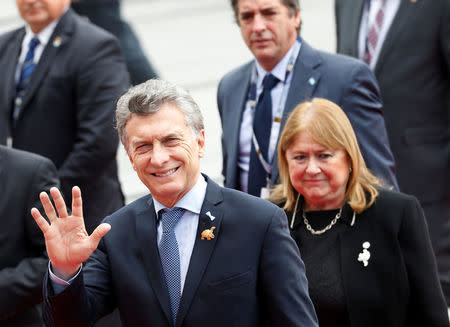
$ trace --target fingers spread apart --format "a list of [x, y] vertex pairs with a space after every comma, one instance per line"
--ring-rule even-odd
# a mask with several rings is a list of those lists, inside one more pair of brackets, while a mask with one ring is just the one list
[[72, 215], [75, 216], [81, 217], [83, 216], [82, 209], [82, 202], [81, 191], [79, 187], [78, 186], [74, 186], [72, 189]]
[[50, 190], [55, 206], [56, 209], [60, 218], [65, 218], [68, 216], [67, 209], [65, 202], [60, 192], [56, 187], [52, 187]]
[[94, 249], [96, 249], [102, 237], [106, 235], [111, 229], [111, 225], [107, 223], [102, 223], [93, 231], [90, 237], [91, 244], [91, 248]]
[[46, 219], [42, 216], [38, 209], [34, 208], [32, 208], [31, 211], [31, 213], [37, 224], [43, 233], [46, 234], [47, 231], [50, 226]]

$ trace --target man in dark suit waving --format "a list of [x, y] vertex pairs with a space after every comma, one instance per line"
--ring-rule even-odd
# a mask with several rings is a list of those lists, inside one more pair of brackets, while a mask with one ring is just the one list
[[375, 78], [367, 66], [349, 57], [331, 54], [313, 49], [308, 43], [299, 37], [300, 23], [300, 12], [298, 0], [230, 0], [235, 16], [245, 42], [256, 59], [237, 68], [223, 77], [219, 85], [217, 99], [222, 125], [223, 174], [225, 178], [225, 186], [242, 190], [257, 196], [266, 196], [270, 187], [278, 182], [278, 169], [276, 149], [279, 136], [289, 114], [297, 104], [314, 97], [323, 97], [340, 105], [346, 113], [354, 128], [367, 165], [374, 173], [388, 184], [396, 186], [393, 157], [390, 149], [382, 113], [382, 106]]
[[39, 204], [39, 193], [43, 190], [48, 190], [52, 187], [59, 185], [55, 166], [50, 160], [34, 154], [5, 147], [0, 145], [0, 184], [3, 191], [0, 201], [0, 326], [35, 327], [41, 327], [43, 323], [41, 318], [42, 282], [48, 266], [48, 259], [45, 253], [45, 246], [44, 239], [39, 229], [30, 217], [30, 209]]
[[118, 306], [123, 324], [129, 326], [183, 326], [188, 327], [213, 325], [217, 327], [244, 326], [317, 326], [315, 313], [308, 295], [304, 267], [295, 244], [289, 235], [286, 216], [282, 210], [268, 202], [237, 191], [220, 187], [200, 172], [199, 162], [204, 153], [205, 139], [203, 120], [198, 106], [187, 92], [164, 81], [151, 80], [132, 88], [119, 100], [116, 113], [118, 130], [131, 162], [139, 177], [151, 193], [126, 206], [110, 216], [89, 237], [84, 230], [80, 188], [73, 188], [72, 216], [68, 215], [65, 204], [56, 188], [51, 190], [58, 214], [51, 204], [48, 195], [43, 193], [41, 197], [50, 225], [35, 208], [32, 213], [44, 234], [52, 267], [45, 283], [45, 317], [49, 326], [87, 326]]
[[378, 81], [384, 106], [385, 119], [391, 146], [397, 165], [397, 175], [400, 188], [403, 192], [413, 194], [418, 197], [424, 210], [427, 220], [433, 247], [436, 255], [441, 282], [448, 305], [450, 304], [450, 116], [450, 0], [381, 0], [377, 1], [351, 0], [335, 0], [335, 8], [338, 52], [360, 58], [369, 64]]
[[108, 33], [82, 19], [69, 8], [70, 0], [16, 0], [19, 12], [27, 26], [0, 35], [0, 65], [2, 72], [0, 83], [0, 143], [42, 155], [52, 160], [57, 168], [63, 194], [70, 201], [72, 184], [82, 187], [86, 196], [85, 212], [87, 231], [92, 231], [105, 216], [123, 206], [123, 197], [117, 177], [117, 166], [115, 158], [118, 144], [118, 139], [113, 127], [114, 101], [129, 87], [129, 76], [116, 39]]

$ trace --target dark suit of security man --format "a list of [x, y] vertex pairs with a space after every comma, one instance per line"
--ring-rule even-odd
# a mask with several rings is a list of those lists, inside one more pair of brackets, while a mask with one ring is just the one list
[[[71, 197], [71, 186], [77, 185], [83, 188], [86, 199], [84, 208], [87, 228], [89, 232], [107, 215], [123, 206], [124, 201], [117, 175], [116, 153], [118, 145], [118, 140], [113, 123], [114, 103], [129, 85], [129, 76], [117, 41], [112, 35], [82, 19], [69, 8], [70, 0], [16, 0], [18, 9], [27, 26], [6, 33], [0, 36], [0, 67], [2, 67], [2, 77], [0, 81], [0, 143], [38, 154], [51, 159], [57, 168], [63, 194], [69, 201]], [[34, 68], [22, 93], [18, 92], [23, 66], [29, 50], [28, 43], [35, 35], [40, 40], [34, 51]]]
[[39, 206], [39, 193], [59, 185], [56, 168], [50, 160], [35, 154], [5, 147], [0, 145], [0, 184], [3, 191], [0, 200], [0, 326], [17, 327], [39, 327], [43, 325], [41, 310], [42, 292], [42, 284], [48, 265], [48, 259], [45, 253], [45, 240], [30, 214], [31, 207]]

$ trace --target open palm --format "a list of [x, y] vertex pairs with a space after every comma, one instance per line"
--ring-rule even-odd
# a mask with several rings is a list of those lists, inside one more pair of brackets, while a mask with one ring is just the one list
[[42, 216], [38, 209], [33, 208], [31, 212], [36, 222], [44, 235], [48, 255], [52, 263], [53, 271], [57, 276], [66, 280], [75, 275], [82, 263], [87, 260], [97, 247], [99, 242], [104, 235], [110, 230], [111, 226], [105, 223], [99, 225], [90, 236], [87, 234], [84, 223], [82, 211], [82, 204], [81, 191], [77, 186], [72, 189], [72, 215], [69, 216], [65, 202], [57, 188], [52, 188], [50, 192], [56, 206], [51, 203], [49, 196], [44, 191], [40, 195], [40, 199], [42, 203], [49, 222]]

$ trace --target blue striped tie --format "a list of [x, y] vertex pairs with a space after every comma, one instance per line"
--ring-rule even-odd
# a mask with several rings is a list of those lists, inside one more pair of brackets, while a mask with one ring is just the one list
[[19, 116], [21, 108], [22, 102], [25, 92], [25, 90], [30, 80], [30, 78], [35, 67], [34, 58], [35, 47], [39, 44], [39, 39], [35, 36], [30, 40], [29, 44], [29, 48], [22, 66], [18, 84], [17, 85], [15, 103], [13, 113], [13, 123], [15, 124]]
[[160, 211], [161, 215], [161, 220], [163, 232], [159, 245], [159, 249], [161, 261], [169, 294], [173, 321], [175, 323], [181, 297], [181, 283], [180, 258], [178, 245], [174, 229], [185, 210], [181, 208], [174, 208], [172, 209], [164, 209]]

